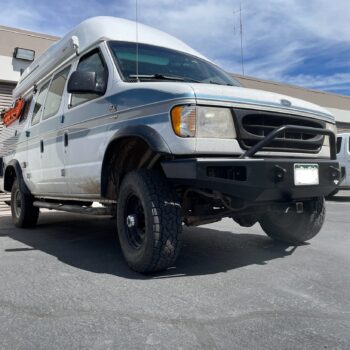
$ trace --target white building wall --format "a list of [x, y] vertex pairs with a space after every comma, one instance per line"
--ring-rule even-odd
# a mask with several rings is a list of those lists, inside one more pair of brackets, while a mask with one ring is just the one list
[[21, 75], [21, 71], [23, 72], [30, 64], [31, 62], [26, 61], [13, 58], [14, 57], [4, 56], [0, 55], [0, 80], [3, 82], [10, 82], [17, 83]]

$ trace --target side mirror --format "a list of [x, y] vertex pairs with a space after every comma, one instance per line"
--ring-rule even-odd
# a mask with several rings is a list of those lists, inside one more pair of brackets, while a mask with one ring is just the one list
[[71, 74], [69, 80], [67, 89], [68, 93], [92, 93], [96, 94], [103, 95], [106, 89], [105, 84], [99, 84], [96, 80], [96, 72], [76, 71]]

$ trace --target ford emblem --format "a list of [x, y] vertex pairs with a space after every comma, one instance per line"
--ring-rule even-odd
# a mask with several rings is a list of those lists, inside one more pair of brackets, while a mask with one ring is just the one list
[[287, 107], [291, 107], [292, 105], [292, 104], [289, 100], [283, 99], [280, 101], [283, 106]]

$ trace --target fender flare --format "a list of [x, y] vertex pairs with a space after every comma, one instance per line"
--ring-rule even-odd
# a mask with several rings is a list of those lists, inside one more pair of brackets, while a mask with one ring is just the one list
[[4, 189], [9, 192], [11, 191], [12, 187], [8, 179], [8, 174], [10, 167], [14, 168], [16, 175], [17, 180], [18, 178], [19, 185], [21, 192], [27, 195], [31, 195], [31, 193], [26, 184], [24, 181], [22, 170], [18, 160], [14, 159], [13, 158], [6, 166], [4, 173]]
[[160, 154], [172, 154], [169, 147], [161, 135], [154, 129], [146, 125], [131, 125], [120, 129], [110, 138], [104, 154], [103, 159], [101, 171], [101, 195], [105, 197], [107, 190], [107, 184], [108, 176], [107, 163], [106, 159], [108, 156], [110, 147], [115, 141], [125, 139], [123, 138], [136, 137], [142, 139], [150, 148], [154, 152]]
[[[118, 139], [126, 137], [138, 137], [144, 140], [149, 146], [151, 150], [157, 153], [166, 154], [172, 154], [168, 146], [162, 136], [154, 129], [146, 125], [130, 125], [118, 130], [112, 137], [109, 141], [109, 144]], [[108, 149], [108, 145], [106, 149]]]

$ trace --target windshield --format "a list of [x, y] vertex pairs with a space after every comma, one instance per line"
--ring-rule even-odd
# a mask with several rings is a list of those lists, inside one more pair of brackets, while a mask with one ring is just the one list
[[[135, 43], [113, 41], [109, 43], [113, 55], [125, 81], [136, 81], [137, 77], [141, 80], [146, 81], [158, 80], [187, 81], [202, 83], [207, 83], [225, 85], [239, 86], [239, 83], [232, 78], [226, 73], [214, 65], [197, 57], [181, 52], [165, 48], [144, 44], [138, 44], [138, 54]], [[136, 62], [138, 56], [138, 77], [136, 75], [137, 71]]]

